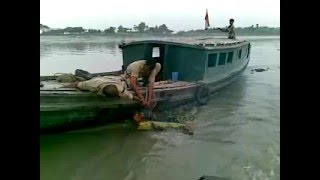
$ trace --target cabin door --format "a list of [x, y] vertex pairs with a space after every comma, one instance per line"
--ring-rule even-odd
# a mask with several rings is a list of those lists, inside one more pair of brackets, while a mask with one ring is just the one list
[[163, 71], [164, 63], [165, 49], [165, 45], [156, 45], [158, 46], [154, 46], [152, 50], [152, 58], [156, 59], [158, 63], [162, 64], [161, 65], [161, 69], [157, 76], [156, 77], [156, 81], [160, 81], [164, 80], [163, 77]]

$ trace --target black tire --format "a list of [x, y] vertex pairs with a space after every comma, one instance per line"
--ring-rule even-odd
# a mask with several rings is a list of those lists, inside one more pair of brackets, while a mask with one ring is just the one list
[[210, 90], [208, 86], [209, 85], [204, 85], [206, 84], [199, 86], [196, 92], [195, 98], [197, 102], [201, 105], [205, 105], [209, 102], [210, 98]]

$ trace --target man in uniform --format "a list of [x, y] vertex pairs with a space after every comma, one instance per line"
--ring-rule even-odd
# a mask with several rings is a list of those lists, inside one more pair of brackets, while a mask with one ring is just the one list
[[226, 28], [225, 29], [219, 28], [218, 29], [224, 32], [227, 32], [228, 34], [228, 38], [230, 39], [234, 39], [236, 38], [235, 33], [235, 28], [233, 24], [234, 24], [234, 19], [230, 19], [229, 21], [230, 25]]
[[122, 77], [118, 76], [103, 76], [101, 77], [96, 77], [86, 81], [76, 82], [65, 85], [62, 87], [73, 88], [77, 88], [81, 90], [86, 90], [98, 94], [96, 95], [111, 97], [121, 97], [129, 99], [141, 100], [140, 99], [127, 90], [127, 86], [124, 79]]
[[[140, 100], [144, 106], [151, 108], [152, 104], [154, 100], [155, 96], [153, 91], [154, 87], [155, 78], [161, 69], [161, 67], [160, 63], [157, 63], [156, 59], [150, 58], [151, 59], [144, 60], [140, 60], [130, 63], [124, 73], [124, 76], [126, 80], [127, 83], [130, 87], [137, 95]], [[137, 82], [138, 78], [143, 78], [146, 82], [147, 80], [148, 87], [147, 92], [148, 90], [148, 97], [144, 97], [141, 92]]]

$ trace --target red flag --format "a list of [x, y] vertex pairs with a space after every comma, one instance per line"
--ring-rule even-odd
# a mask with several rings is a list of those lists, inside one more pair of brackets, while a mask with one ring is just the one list
[[209, 20], [208, 11], [206, 8], [205, 22], [205, 30], [207, 30], [210, 25]]

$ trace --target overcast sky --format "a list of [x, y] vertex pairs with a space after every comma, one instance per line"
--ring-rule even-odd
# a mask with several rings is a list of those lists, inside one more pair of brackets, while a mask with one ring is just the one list
[[40, 0], [40, 23], [48, 26], [52, 28], [64, 28], [68, 26], [81, 26], [85, 28], [105, 29], [111, 26], [117, 27], [120, 25], [131, 28], [142, 21], [151, 26], [165, 24], [171, 29], [175, 31], [197, 29], [203, 29], [205, 23], [204, 19], [206, 9], [208, 9], [209, 18], [211, 27], [216, 27], [227, 26], [229, 18], [235, 18], [235, 27], [244, 27], [258, 24], [262, 26], [280, 27], [280, 0]]

